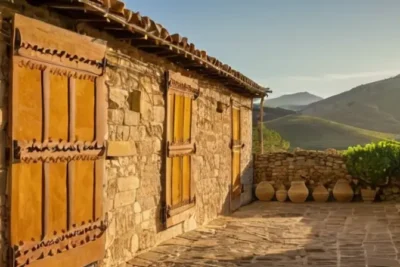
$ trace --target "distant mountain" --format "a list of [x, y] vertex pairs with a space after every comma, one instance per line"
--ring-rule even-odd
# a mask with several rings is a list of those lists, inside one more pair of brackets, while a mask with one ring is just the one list
[[290, 147], [293, 148], [299, 147], [304, 149], [323, 150], [329, 148], [334, 148], [340, 150], [346, 149], [350, 146], [368, 143], [372, 141], [387, 139], [395, 139], [395, 135], [371, 131], [350, 126], [334, 122], [319, 118], [296, 114], [283, 117], [265, 123], [266, 127], [279, 133], [283, 139], [290, 142]]
[[[282, 108], [277, 108], [265, 107], [264, 105], [263, 122], [268, 121], [276, 119], [285, 116], [295, 114], [296, 112], [291, 110], [287, 110]], [[256, 125], [259, 121], [260, 109], [260, 105], [258, 104], [254, 104], [253, 107], [253, 125]]]
[[326, 119], [360, 128], [376, 131], [389, 133], [400, 134], [400, 75], [395, 77], [382, 80], [356, 87], [351, 90], [317, 102], [310, 105], [301, 111], [302, 114]]
[[271, 107], [279, 107], [294, 110], [296, 111], [299, 110], [299, 106], [305, 106], [318, 101], [324, 99], [320, 97], [309, 93], [307, 92], [300, 92], [293, 94], [285, 95], [275, 98], [266, 100], [266, 106]]

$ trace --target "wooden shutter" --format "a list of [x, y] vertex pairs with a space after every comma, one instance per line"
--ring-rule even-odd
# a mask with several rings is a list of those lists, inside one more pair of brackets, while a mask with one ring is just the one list
[[103, 70], [106, 46], [91, 38], [83, 36], [31, 19], [15, 14], [14, 23], [14, 37], [12, 62], [11, 125], [9, 134], [12, 141], [11, 170], [10, 184], [11, 216], [10, 239], [13, 252], [13, 266], [49, 267], [54, 266], [83, 266], [102, 259], [104, 255], [104, 236], [105, 226], [102, 207], [106, 116], [105, 94], [103, 86]]
[[191, 154], [195, 153], [195, 146], [192, 137], [192, 123], [193, 111], [192, 104], [193, 100], [198, 94], [198, 90], [197, 85], [194, 80], [184, 77], [177, 73], [169, 72], [168, 79], [168, 83], [167, 128], [167, 166], [166, 189], [167, 217], [171, 217], [185, 210], [193, 204], [195, 200], [194, 190], [191, 172], [192, 166], [192, 159]]
[[241, 168], [240, 164], [241, 156], [241, 147], [242, 149], [240, 134], [241, 121], [240, 120], [240, 109], [234, 105], [232, 105], [232, 197], [235, 198], [241, 195]]

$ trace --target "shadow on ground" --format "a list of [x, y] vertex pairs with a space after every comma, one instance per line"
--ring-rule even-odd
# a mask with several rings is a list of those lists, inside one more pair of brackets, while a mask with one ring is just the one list
[[357, 203], [344, 204], [332, 202], [323, 204], [312, 202], [300, 204], [271, 202], [255, 202], [240, 209], [232, 215], [220, 217], [205, 226], [170, 240], [128, 262], [128, 266], [244, 266], [320, 266], [324, 267], [333, 266], [350, 267], [367, 266], [400, 266], [398, 251], [400, 247], [400, 215], [396, 203], [377, 203], [373, 204]]

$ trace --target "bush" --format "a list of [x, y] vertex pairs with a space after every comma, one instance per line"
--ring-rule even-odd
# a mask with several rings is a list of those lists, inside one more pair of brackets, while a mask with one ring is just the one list
[[380, 141], [382, 142], [368, 144], [363, 147], [359, 145], [354, 147], [349, 147], [345, 153], [347, 169], [352, 176], [360, 179], [373, 187], [384, 185], [388, 183], [390, 178], [394, 176], [398, 176], [400, 172], [400, 143], [392, 141]]

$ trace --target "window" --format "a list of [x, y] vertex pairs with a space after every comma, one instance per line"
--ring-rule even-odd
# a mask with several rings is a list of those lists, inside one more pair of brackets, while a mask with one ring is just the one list
[[187, 83], [179, 82], [180, 74], [175, 81], [176, 76], [172, 75], [169, 84], [168, 95], [167, 130], [168, 134], [167, 139], [168, 154], [167, 161], [167, 184], [166, 188], [167, 218], [167, 226], [175, 224], [185, 219], [183, 216], [178, 220], [170, 220], [176, 223], [168, 223], [168, 219], [185, 211], [194, 206], [195, 199], [195, 195], [192, 177], [192, 155], [195, 151], [195, 146], [192, 137], [192, 127], [193, 101], [195, 94], [187, 88], [192, 88]]

